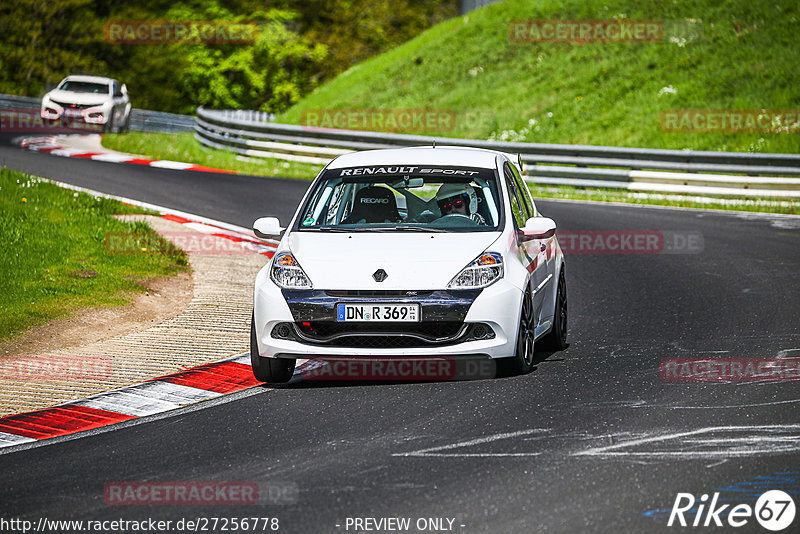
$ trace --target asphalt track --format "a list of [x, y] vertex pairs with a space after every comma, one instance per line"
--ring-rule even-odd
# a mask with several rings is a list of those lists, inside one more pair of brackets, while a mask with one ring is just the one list
[[[679, 491], [699, 495], [720, 492], [720, 501], [752, 504], [763, 491], [782, 488], [800, 504], [800, 388], [797, 381], [717, 383], [666, 381], [659, 374], [663, 358], [767, 358], [800, 356], [800, 219], [777, 217], [543, 201], [538, 206], [564, 230], [652, 230], [702, 236], [702, 251], [685, 254], [572, 254], [567, 257], [570, 316], [569, 348], [561, 353], [539, 354], [535, 372], [525, 376], [465, 382], [367, 384], [305, 383], [253, 389], [250, 393], [107, 432], [0, 455], [0, 514], [2, 518], [83, 520], [278, 517], [281, 532], [347, 532], [347, 518], [376, 517], [439, 518], [453, 518], [453, 533], [551, 532], [652, 532], [708, 529], [667, 527], [667, 517]], [[276, 215], [287, 222], [308, 182], [176, 171], [29, 154], [7, 145], [0, 147], [0, 165], [245, 226], [261, 215]], [[296, 503], [241, 506], [118, 506], [104, 501], [105, 484], [123, 481], [241, 481], [288, 484], [298, 489]], [[752, 519], [737, 532], [766, 532]]]

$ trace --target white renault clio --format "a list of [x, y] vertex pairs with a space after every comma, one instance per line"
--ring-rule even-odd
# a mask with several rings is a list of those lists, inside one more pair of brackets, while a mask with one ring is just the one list
[[254, 376], [261, 381], [284, 382], [291, 378], [298, 358], [422, 358], [435, 356], [503, 359], [515, 372], [524, 373], [533, 369], [534, 342], [559, 351], [567, 346], [567, 297], [563, 255], [555, 236], [556, 224], [539, 213], [516, 164], [507, 153], [459, 147], [425, 147], [367, 151], [339, 156], [324, 168], [308, 190], [286, 231], [273, 216], [255, 220], [254, 231], [261, 238], [281, 239], [273, 258], [256, 277], [251, 335], [251, 357]]

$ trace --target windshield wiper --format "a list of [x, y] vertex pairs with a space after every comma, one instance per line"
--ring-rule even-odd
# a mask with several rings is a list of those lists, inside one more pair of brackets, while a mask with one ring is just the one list
[[373, 228], [370, 230], [380, 232], [385, 231], [389, 232], [394, 231], [411, 231], [429, 233], [427, 232], [436, 233], [441, 233], [447, 231], [439, 228], [435, 228], [416, 226], [396, 226], [394, 227], [381, 227]]
[[344, 228], [336, 226], [321, 226], [319, 227], [301, 227], [300, 231], [334, 232], [346, 233], [357, 232], [384, 232], [405, 231], [439, 233], [448, 231], [440, 228], [435, 228], [415, 226], [372, 227], [358, 227]]
[[300, 231], [307, 231], [328, 232], [346, 232], [359, 231], [356, 229], [348, 229], [331, 226], [326, 226], [322, 227], [300, 227]]

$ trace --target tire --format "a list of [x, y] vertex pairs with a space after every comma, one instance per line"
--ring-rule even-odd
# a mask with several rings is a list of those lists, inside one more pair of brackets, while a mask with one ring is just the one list
[[293, 375], [296, 361], [295, 359], [273, 358], [262, 358], [259, 353], [253, 315], [251, 322], [251, 328], [250, 349], [252, 370], [255, 378], [261, 382], [284, 383], [290, 380]]
[[554, 314], [553, 325], [551, 331], [540, 341], [545, 348], [556, 351], [564, 350], [567, 346], [568, 311], [567, 290], [566, 281], [563, 266], [559, 277]]
[[526, 374], [532, 371], [534, 358], [533, 302], [530, 290], [527, 290], [523, 299], [518, 327], [515, 354], [512, 358], [505, 359], [508, 370], [511, 374]]
[[102, 129], [102, 133], [114, 133], [114, 129], [113, 112], [109, 117], [108, 121], [103, 125]]

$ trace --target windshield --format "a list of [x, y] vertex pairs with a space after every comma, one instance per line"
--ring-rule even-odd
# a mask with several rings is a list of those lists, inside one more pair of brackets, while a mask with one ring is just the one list
[[68, 91], [78, 93], [101, 94], [109, 94], [109, 88], [108, 84], [81, 81], [67, 80], [60, 85], [58, 89], [64, 91]]
[[457, 232], [493, 231], [498, 229], [501, 223], [502, 211], [499, 200], [496, 174], [493, 169], [426, 166], [376, 166], [333, 169], [326, 171], [301, 212], [297, 227], [301, 231], [407, 231]]

